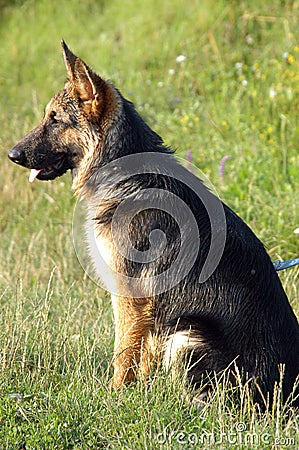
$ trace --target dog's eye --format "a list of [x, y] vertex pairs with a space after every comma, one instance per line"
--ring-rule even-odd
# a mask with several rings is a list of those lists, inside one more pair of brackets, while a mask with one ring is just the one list
[[51, 122], [55, 124], [59, 122], [59, 120], [58, 119], [55, 111], [52, 111], [50, 114], [50, 116]]

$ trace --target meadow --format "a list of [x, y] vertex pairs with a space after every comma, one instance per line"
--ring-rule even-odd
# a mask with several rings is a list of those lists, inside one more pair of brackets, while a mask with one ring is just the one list
[[[155, 0], [97, 0], [51, 2], [44, 0], [0, 1], [0, 234], [0, 449], [77, 449], [245, 449], [299, 448], [299, 412], [281, 404], [279, 387], [273, 407], [262, 413], [253, 403], [246, 387], [239, 386], [241, 400], [237, 405], [231, 401], [232, 394], [224, 380], [219, 380], [209, 401], [199, 412], [182, 398], [183, 385], [160, 370], [146, 385], [140, 380], [125, 389], [116, 392], [111, 388], [113, 340], [113, 322], [109, 296], [86, 276], [76, 257], [72, 241], [72, 217], [76, 202], [70, 190], [71, 178], [69, 174], [52, 182], [28, 183], [28, 170], [13, 165], [6, 156], [11, 146], [41, 120], [45, 106], [52, 95], [63, 87], [66, 76], [60, 45], [61, 38], [99, 74], [111, 80], [135, 106], [150, 125], [181, 158], [189, 159], [206, 174], [222, 199], [244, 219], [264, 243], [273, 261], [299, 256], [299, 206], [298, 195], [299, 169], [299, 3], [295, 0], [250, 1], [218, 0], [166, 0], [162, 2]], [[299, 317], [298, 267], [283, 272], [280, 276], [293, 308]]]

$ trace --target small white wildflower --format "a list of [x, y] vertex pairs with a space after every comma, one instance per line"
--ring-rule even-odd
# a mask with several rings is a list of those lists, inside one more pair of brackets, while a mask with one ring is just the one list
[[284, 52], [282, 56], [284, 59], [287, 59], [289, 55], [289, 53], [288, 52]]
[[293, 92], [291, 88], [287, 88], [286, 91], [286, 93], [287, 99], [291, 101], [293, 98]]
[[240, 69], [242, 68], [243, 64], [242, 62], [236, 62], [235, 64], [235, 68], [239, 70]]
[[248, 81], [245, 79], [243, 80], [241, 81], [243, 82], [241, 82], [244, 87], [246, 87], [248, 85]]
[[254, 41], [252, 36], [251, 35], [247, 35], [245, 39], [247, 43], [247, 44], [252, 45]]
[[273, 87], [272, 86], [269, 90], [269, 97], [270, 99], [274, 99], [276, 97], [277, 93]]
[[163, 87], [164, 86], [164, 82], [160, 81], [157, 83], [158, 87]]
[[299, 228], [297, 228], [294, 230], [294, 234], [299, 234]]
[[185, 61], [186, 60], [186, 56], [182, 55], [179, 55], [178, 57], [177, 55], [176, 62], [181, 63]]
[[175, 70], [173, 69], [169, 69], [168, 74], [170, 75], [174, 75], [175, 74]]

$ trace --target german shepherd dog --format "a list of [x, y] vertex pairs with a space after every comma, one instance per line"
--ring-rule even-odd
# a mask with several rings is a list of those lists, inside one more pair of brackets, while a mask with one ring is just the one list
[[[97, 249], [104, 254], [103, 260], [95, 262], [96, 269], [112, 293], [115, 327], [114, 387], [133, 380], [138, 372], [143, 377], [147, 377], [160, 358], [167, 368], [172, 368], [184, 361], [187, 383], [197, 389], [215, 373], [220, 373], [227, 368], [233, 382], [237, 373], [251, 384], [254, 401], [264, 406], [272, 401], [275, 387], [280, 381], [283, 372], [282, 388], [283, 400], [299, 406], [299, 391], [295, 381], [299, 373], [299, 326], [284, 290], [264, 246], [244, 222], [215, 196], [201, 181], [178, 163], [169, 147], [165, 146], [161, 138], [143, 121], [134, 108], [111, 83], [98, 76], [78, 57], [74, 55], [62, 40], [63, 52], [68, 78], [64, 88], [50, 100], [41, 123], [10, 150], [8, 156], [14, 162], [31, 170], [29, 180], [53, 180], [71, 169], [74, 194], [86, 200], [89, 210], [89, 225], [94, 231]], [[180, 248], [182, 239], [186, 241], [184, 251]], [[204, 263], [209, 259], [208, 268]]]

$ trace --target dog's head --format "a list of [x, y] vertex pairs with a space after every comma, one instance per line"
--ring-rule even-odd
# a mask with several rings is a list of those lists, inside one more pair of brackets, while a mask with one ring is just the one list
[[74, 175], [78, 175], [81, 166], [87, 167], [95, 164], [94, 155], [100, 158], [104, 138], [108, 132], [118, 120], [121, 115], [122, 105], [122, 98], [118, 91], [108, 82], [98, 76], [79, 58], [70, 51], [63, 40], [62, 43], [63, 53], [68, 75], [68, 79], [65, 88], [52, 98], [45, 109], [44, 117], [40, 125], [18, 142], [8, 153], [9, 158], [15, 163], [31, 169], [29, 181], [33, 182], [35, 178], [42, 180], [51, 180], [60, 176], [70, 169], [74, 169]]

